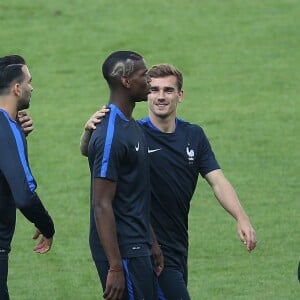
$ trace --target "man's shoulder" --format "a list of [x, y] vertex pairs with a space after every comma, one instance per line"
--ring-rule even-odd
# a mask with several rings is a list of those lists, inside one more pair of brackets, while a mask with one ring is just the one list
[[145, 126], [150, 123], [150, 121], [149, 117], [145, 117], [136, 121], [137, 123], [137, 124]]
[[3, 110], [0, 109], [0, 122], [1, 132], [0, 134], [2, 143], [6, 137], [13, 135], [15, 135], [17, 131], [20, 131], [20, 128], [18, 124], [13, 120], [9, 117], [8, 113]]
[[101, 133], [108, 131], [114, 131], [118, 128], [123, 126], [121, 124], [125, 121], [117, 114], [116, 114], [109, 112], [101, 121], [100, 123], [96, 124], [96, 128], [95, 131]]
[[149, 116], [145, 117], [136, 121], [139, 126], [145, 131], [143, 132], [160, 132], [152, 123], [149, 117], [147, 117]]
[[10, 119], [7, 112], [1, 109], [0, 110], [0, 122], [3, 123], [8, 123]]
[[182, 128], [184, 130], [193, 130], [197, 132], [202, 132], [204, 131], [202, 127], [201, 126], [201, 125], [196, 124], [180, 118], [175, 119], [177, 120], [177, 128]]

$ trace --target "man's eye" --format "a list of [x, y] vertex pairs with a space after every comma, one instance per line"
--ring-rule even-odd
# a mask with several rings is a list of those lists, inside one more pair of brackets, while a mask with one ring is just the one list
[[169, 94], [174, 92], [173, 91], [172, 89], [167, 89], [169, 90], [164, 91]]

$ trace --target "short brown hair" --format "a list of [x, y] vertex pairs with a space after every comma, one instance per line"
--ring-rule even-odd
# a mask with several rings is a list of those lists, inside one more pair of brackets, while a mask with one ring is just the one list
[[148, 71], [148, 75], [151, 77], [156, 78], [170, 76], [175, 76], [177, 80], [177, 86], [179, 91], [183, 90], [182, 89], [183, 83], [183, 77], [181, 72], [171, 64], [155, 64], [157, 65], [153, 65]]

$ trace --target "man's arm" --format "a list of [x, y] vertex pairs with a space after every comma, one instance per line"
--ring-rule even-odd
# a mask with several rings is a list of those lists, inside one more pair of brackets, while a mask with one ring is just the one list
[[156, 235], [151, 225], [150, 226], [150, 231], [152, 242], [152, 252], [154, 263], [155, 271], [157, 276], [159, 276], [163, 270], [164, 268], [164, 260], [163, 253], [157, 240]]
[[230, 183], [226, 178], [221, 170], [215, 170], [208, 173], [205, 178], [210, 185], [217, 199], [222, 206], [228, 212], [236, 219], [237, 223], [237, 228], [238, 234], [241, 240], [247, 247], [248, 251], [252, 251], [256, 246], [256, 235], [255, 231], [250, 222], [249, 218], [241, 205], [237, 195], [234, 189]]
[[105, 253], [109, 263], [110, 268], [108, 272], [106, 284], [106, 288], [104, 292], [104, 298], [116, 297], [113, 299], [121, 299], [123, 293], [125, 288], [125, 280], [123, 270], [122, 260], [117, 239], [117, 232], [115, 219], [112, 205], [116, 190], [117, 183], [112, 181], [100, 178], [94, 178], [93, 181], [92, 204], [94, 211], [94, 215], [98, 234]]
[[80, 150], [82, 155], [87, 157], [88, 155], [88, 146], [93, 130], [94, 129], [86, 129], [86, 126], [81, 136], [80, 141]]
[[55, 231], [53, 222], [47, 211], [45, 209], [39, 197], [35, 191], [36, 187], [35, 181], [31, 173], [26, 154], [26, 143], [17, 127], [12, 130], [4, 122], [3, 131], [3, 135], [0, 144], [0, 169], [7, 182], [16, 206], [30, 222], [34, 223], [34, 224], [44, 236], [43, 241], [43, 247], [35, 250], [40, 253], [44, 253], [50, 250], [52, 243], [52, 238]]
[[109, 109], [106, 108], [106, 106], [103, 106], [100, 111], [97, 111], [89, 118], [84, 127], [84, 129], [80, 139], [80, 149], [81, 153], [83, 156], [87, 156], [88, 154], [88, 147], [89, 141], [91, 137], [93, 130], [96, 129], [96, 124], [100, 123], [102, 118], [109, 112]]

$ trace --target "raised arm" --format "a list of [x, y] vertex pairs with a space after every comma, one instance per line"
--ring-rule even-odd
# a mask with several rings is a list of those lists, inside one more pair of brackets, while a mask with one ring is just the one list
[[82, 155], [87, 157], [88, 155], [88, 147], [89, 141], [91, 137], [93, 130], [94, 129], [84, 129], [84, 130], [81, 136], [80, 141], [80, 150]]
[[105, 107], [107, 106], [103, 106], [100, 111], [97, 111], [89, 118], [84, 127], [84, 129], [80, 139], [80, 149], [81, 153], [83, 156], [87, 156], [88, 154], [88, 147], [89, 141], [91, 137], [93, 130], [96, 129], [96, 124], [100, 123], [102, 118], [106, 115], [106, 114], [110, 110]]
[[248, 250], [248, 251], [252, 251], [256, 246], [256, 235], [255, 231], [250, 222], [249, 218], [245, 212], [242, 206], [234, 189], [230, 183], [226, 178], [223, 173], [220, 169], [209, 172], [205, 177], [205, 178], [210, 185], [217, 199], [224, 209], [232, 215], [236, 219], [237, 223], [237, 231], [241, 241], [244, 243]]

